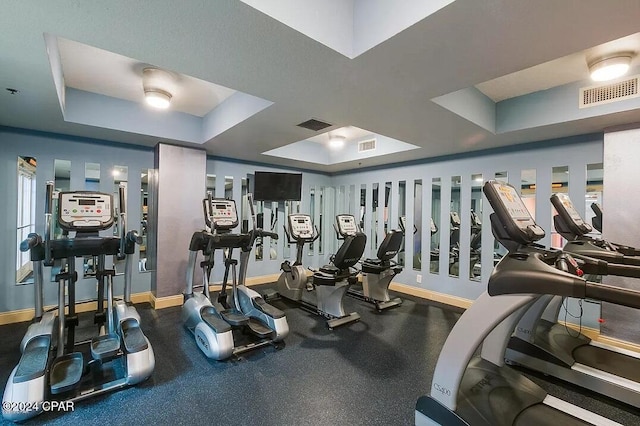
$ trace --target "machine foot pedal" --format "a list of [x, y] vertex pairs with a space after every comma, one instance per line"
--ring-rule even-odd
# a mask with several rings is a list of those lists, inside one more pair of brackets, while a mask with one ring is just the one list
[[285, 313], [279, 309], [269, 304], [261, 297], [257, 297], [252, 300], [254, 307], [258, 310], [271, 317], [276, 319], [284, 317]]
[[51, 394], [60, 394], [68, 391], [74, 388], [81, 380], [83, 371], [83, 357], [81, 352], [75, 352], [60, 357], [55, 360], [50, 372], [50, 388]]
[[225, 310], [220, 313], [222, 319], [232, 326], [240, 326], [248, 324], [249, 319], [248, 317], [234, 310]]
[[231, 330], [231, 326], [226, 322], [221, 319], [217, 316], [213, 307], [207, 306], [208, 307], [203, 307], [200, 313], [202, 320], [213, 330], [217, 333], [222, 333], [227, 332]]
[[13, 380], [14, 383], [19, 383], [28, 381], [43, 376], [46, 370], [49, 352], [50, 339], [50, 335], [42, 335], [30, 340], [26, 346], [18, 364]]
[[359, 321], [361, 317], [358, 313], [354, 312], [350, 314], [343, 317], [330, 319], [326, 321], [329, 329], [332, 330], [337, 327], [348, 324], [354, 322]]
[[261, 338], [269, 338], [273, 334], [273, 330], [262, 323], [258, 320], [254, 318], [250, 318], [247, 324], [252, 333]]
[[102, 360], [113, 357], [117, 354], [120, 349], [120, 340], [118, 336], [110, 335], [104, 335], [92, 339], [91, 344], [91, 352], [92, 358], [98, 360]]
[[125, 349], [127, 353], [133, 353], [148, 349], [148, 343], [141, 329], [137, 320], [131, 318], [122, 322], [121, 325], [122, 335]]

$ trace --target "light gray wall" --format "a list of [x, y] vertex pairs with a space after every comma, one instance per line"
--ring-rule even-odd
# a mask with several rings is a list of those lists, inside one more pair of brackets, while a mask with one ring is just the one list
[[204, 150], [181, 147], [161, 143], [156, 146], [155, 152], [157, 168], [157, 211], [151, 213], [157, 226], [156, 252], [157, 260], [156, 267], [152, 273], [151, 290], [156, 297], [164, 297], [183, 293], [187, 268], [187, 253], [192, 234], [203, 221], [202, 202], [206, 181], [206, 154]]
[[[638, 213], [640, 205], [636, 184], [640, 179], [640, 129], [623, 130], [604, 134], [604, 181], [606, 185], [603, 195], [603, 237], [607, 240], [640, 248], [640, 225], [638, 219]], [[602, 317], [604, 321], [601, 328], [603, 334], [620, 339], [640, 343], [640, 337], [637, 332], [640, 319], [640, 310], [602, 302]], [[640, 282], [636, 279], [617, 277], [605, 277], [605, 283], [635, 290], [640, 290]]]
[[[439, 237], [441, 252], [447, 253], [449, 242], [449, 212], [452, 176], [461, 176], [461, 209], [466, 212], [471, 207], [471, 175], [482, 174], [485, 181], [494, 177], [496, 172], [508, 171], [509, 182], [519, 189], [522, 169], [537, 169], [536, 220], [548, 234], [540, 243], [549, 245], [551, 226], [551, 206], [549, 199], [551, 194], [552, 170], [554, 166], [569, 166], [570, 195], [574, 200], [584, 199], [586, 188], [586, 164], [602, 162], [602, 134], [576, 137], [525, 145], [522, 149], [505, 152], [495, 151], [430, 161], [417, 162], [413, 164], [347, 173], [333, 176], [333, 186], [367, 184], [368, 193], [375, 182], [382, 188], [386, 182], [392, 182], [407, 181], [407, 188], [412, 188], [416, 179], [423, 180], [423, 200], [416, 199], [424, 212], [431, 212], [431, 178], [441, 178]], [[440, 256], [440, 274], [429, 273], [429, 263], [423, 259], [421, 272], [408, 267], [393, 280], [401, 283], [468, 299], [474, 299], [485, 289], [492, 267], [482, 267], [482, 282], [469, 281], [469, 262], [461, 262], [459, 277], [453, 277], [448, 275], [448, 256]], [[493, 251], [493, 237], [490, 230], [490, 207], [486, 199], [483, 203], [482, 265], [492, 265]], [[461, 259], [469, 258], [470, 228], [470, 218], [468, 212], [461, 215], [462, 224], [460, 234]], [[408, 191], [406, 210], [409, 228], [413, 220], [414, 202], [412, 191]], [[407, 259], [412, 259], [415, 235], [407, 233], [405, 246]], [[430, 241], [429, 228], [423, 225], [421, 241]], [[576, 207], [584, 216], [584, 202], [576, 202]], [[371, 217], [371, 199], [367, 199], [367, 217]], [[371, 249], [364, 256], [375, 256], [375, 251]], [[425, 214], [422, 220], [424, 224], [428, 223], [429, 217]], [[399, 197], [393, 196], [390, 202], [397, 203]], [[376, 211], [382, 221], [382, 208]], [[422, 250], [425, 254], [428, 247], [423, 244]], [[595, 318], [588, 323], [597, 326]], [[370, 239], [372, 230], [365, 229]], [[417, 282], [417, 275], [421, 275], [421, 283]]]
[[[29, 308], [33, 307], [33, 284], [15, 285], [17, 202], [17, 156], [33, 156], [37, 159], [36, 182], [36, 233], [44, 234], [44, 206], [46, 181], [54, 179], [54, 159], [71, 160], [71, 190], [83, 190], [85, 186], [85, 163], [100, 163], [100, 191], [114, 193], [112, 170], [115, 165], [128, 166], [128, 209], [127, 213], [128, 227], [134, 229], [139, 227], [141, 215], [140, 182], [142, 169], [153, 168], [153, 150], [148, 148], [42, 133], [38, 133], [0, 127], [0, 197], [2, 201], [0, 209], [0, 277], [0, 312]], [[95, 279], [80, 278], [77, 284], [77, 300], [96, 299]], [[138, 272], [135, 265], [132, 282], [134, 292], [149, 291], [150, 274]], [[56, 304], [57, 284], [46, 281], [44, 285], [45, 304]], [[123, 290], [123, 279], [120, 275], [114, 282], [116, 295], [121, 295]], [[82, 262], [76, 262], [78, 274], [82, 277]], [[45, 277], [50, 277], [50, 268], [45, 268]], [[134, 265], [139, 261], [137, 252], [134, 256]]]

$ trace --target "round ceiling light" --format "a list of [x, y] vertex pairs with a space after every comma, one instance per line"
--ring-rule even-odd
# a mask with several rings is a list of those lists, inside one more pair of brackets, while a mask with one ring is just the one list
[[174, 89], [175, 82], [172, 74], [166, 71], [156, 68], [145, 68], [143, 71], [143, 79], [142, 79], [144, 94], [146, 103], [152, 107], [159, 109], [167, 109], [170, 105], [172, 97], [172, 89]]
[[165, 91], [158, 89], [153, 89], [149, 90], [145, 90], [145, 100], [147, 104], [155, 108], [162, 109], [168, 109], [170, 105], [171, 98], [171, 94]]
[[589, 67], [591, 79], [595, 81], [608, 81], [623, 76], [629, 70], [632, 56], [632, 53], [623, 53], [603, 58], [600, 58], [590, 64]]
[[344, 136], [331, 136], [329, 139], [329, 147], [332, 149], [339, 149], [343, 147], [345, 143], [346, 139]]

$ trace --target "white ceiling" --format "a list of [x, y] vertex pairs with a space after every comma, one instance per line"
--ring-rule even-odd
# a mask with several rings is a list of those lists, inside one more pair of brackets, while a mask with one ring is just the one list
[[[185, 0], [178, 5], [170, 0], [96, 2], [20, 0], [3, 1], [0, 44], [0, 87], [20, 90], [15, 96], [4, 90], [0, 93], [0, 125], [150, 146], [162, 140], [187, 146], [203, 146], [211, 155], [331, 172], [506, 146], [540, 140], [602, 131], [607, 127], [640, 122], [640, 109], [612, 112], [495, 134], [430, 101], [434, 98], [487, 82], [635, 34], [640, 30], [640, 2], [633, 0], [530, 1], [524, 0], [456, 0], [351, 60], [347, 57], [238, 0], [197, 1]], [[200, 145], [183, 140], [64, 121], [42, 35], [47, 33], [129, 58], [273, 102], [265, 108]], [[334, 128], [353, 126], [419, 146], [415, 150], [330, 165], [264, 156], [264, 152], [316, 136], [315, 132], [295, 126], [313, 117], [330, 122]], [[524, 79], [536, 88], [559, 83], [549, 80], [559, 70], [546, 72], [529, 71]], [[587, 80], [584, 61], [580, 69], [571, 70]], [[95, 85], [84, 90], [97, 90]]]
[[[134, 102], [142, 103], [144, 99], [144, 93], [142, 87], [142, 72], [144, 68], [154, 66], [111, 52], [62, 38], [57, 38], [65, 84], [68, 87]], [[234, 90], [182, 74], [171, 73], [174, 77], [173, 87], [166, 89], [172, 94], [171, 105], [172, 110], [188, 113], [199, 117], [203, 117], [235, 92]]]

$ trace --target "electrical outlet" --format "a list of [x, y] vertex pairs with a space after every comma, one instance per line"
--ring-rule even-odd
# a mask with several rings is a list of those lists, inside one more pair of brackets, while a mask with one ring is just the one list
[[421, 283], [422, 281], [422, 276], [421, 274], [417, 274], [416, 279], [417, 283]]

